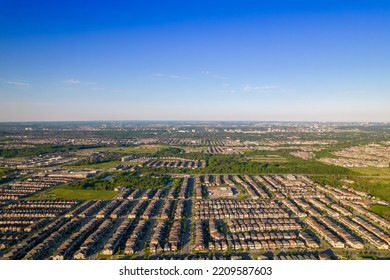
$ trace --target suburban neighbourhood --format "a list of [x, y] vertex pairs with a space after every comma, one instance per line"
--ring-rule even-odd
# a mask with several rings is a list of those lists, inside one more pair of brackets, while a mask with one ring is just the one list
[[[388, 198], [356, 187], [360, 177], [340, 176], [335, 182], [326, 168], [340, 168], [337, 159], [361, 161], [360, 167], [370, 165], [384, 176], [389, 164], [388, 142], [351, 147], [334, 151], [332, 160], [317, 155], [343, 141], [338, 135], [334, 141], [330, 136], [349, 133], [342, 126], [336, 130], [332, 125], [309, 128], [327, 136], [329, 140], [308, 140], [298, 140], [305, 126], [300, 131], [288, 126], [277, 129], [279, 125], [258, 129], [241, 126], [238, 130], [193, 124], [179, 129], [172, 125], [149, 127], [146, 131], [159, 129], [161, 135], [167, 134], [168, 138], [146, 137], [137, 124], [129, 130], [141, 135], [121, 140], [113, 136], [98, 138], [78, 137], [75, 131], [71, 140], [57, 134], [42, 138], [39, 131], [23, 129], [24, 138], [6, 136], [3, 141], [1, 168], [5, 171], [0, 189], [0, 259], [49, 259], [54, 260], [79, 259], [326, 259], [388, 258], [390, 254], [390, 223], [388, 217], [374, 210], [378, 207], [389, 207]], [[47, 150], [59, 146], [69, 148], [22, 157], [16, 156], [8, 157], [9, 153], [26, 153], [34, 147], [43, 147]], [[290, 142], [273, 138], [275, 134], [295, 135]], [[105, 127], [91, 126], [88, 130], [113, 131]], [[312, 171], [306, 168], [308, 164], [314, 167]], [[294, 166], [307, 169], [305, 173]], [[74, 149], [85, 144], [85, 149]], [[342, 173], [346, 169], [334, 169]]]

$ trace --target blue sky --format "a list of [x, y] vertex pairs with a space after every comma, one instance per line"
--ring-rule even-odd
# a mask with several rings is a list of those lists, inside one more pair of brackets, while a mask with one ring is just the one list
[[32, 1], [0, 0], [0, 121], [86, 120], [229, 120], [390, 121], [390, 1], [334, 1], [280, 1], [72, 1]]

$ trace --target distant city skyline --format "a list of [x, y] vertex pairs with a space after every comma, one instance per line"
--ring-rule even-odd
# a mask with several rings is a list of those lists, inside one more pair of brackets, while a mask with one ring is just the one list
[[236, 1], [155, 1], [144, 3], [101, 1], [81, 2], [71, 0], [60, 4], [50, 1], [31, 2], [30, 1], [0, 1], [0, 122], [15, 121], [171, 120], [286, 121], [390, 122], [390, 1], [385, 1]]

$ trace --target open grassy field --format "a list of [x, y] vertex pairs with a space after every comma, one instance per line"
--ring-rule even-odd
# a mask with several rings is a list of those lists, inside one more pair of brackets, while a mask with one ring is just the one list
[[390, 206], [377, 205], [373, 205], [370, 210], [379, 215], [387, 219], [390, 219]]
[[6, 169], [0, 168], [0, 178], [3, 176], [7, 175], [7, 173], [8, 173]]
[[150, 154], [156, 152], [156, 150], [160, 149], [165, 147], [165, 145], [140, 145], [140, 146], [133, 147], [135, 146], [127, 147], [106, 147], [102, 148], [102, 147], [98, 148], [94, 148], [86, 149], [82, 150], [83, 153], [88, 152], [110, 152], [114, 153], [133, 154]]
[[390, 168], [368, 167], [353, 167], [355, 168], [348, 168], [353, 171], [358, 175], [354, 179], [356, 182], [355, 186], [359, 189], [367, 192], [373, 195], [386, 200], [390, 201]]
[[355, 167], [353, 168], [348, 168], [351, 169], [351, 170], [361, 174], [363, 176], [390, 176], [390, 168], [388, 167], [382, 167], [384, 168], [378, 167]]
[[98, 147], [94, 148], [89, 148], [80, 150], [75, 152], [76, 156], [78, 154], [84, 154], [88, 152], [109, 152], [113, 150], [115, 148], [111, 147]]
[[57, 187], [39, 194], [34, 196], [29, 199], [34, 200], [52, 200], [56, 199], [75, 200], [107, 200], [113, 198], [117, 193], [116, 191], [100, 190], [88, 190], [80, 189], [82, 190], [74, 189], [70, 189], [66, 187]]
[[90, 170], [103, 169], [107, 169], [112, 168], [122, 163], [121, 161], [108, 161], [110, 162], [105, 162], [96, 164], [86, 165], [68, 165], [63, 167], [67, 169], [78, 170]]
[[363, 181], [363, 186], [366, 186], [371, 194], [384, 199], [390, 201], [390, 178], [386, 179], [382, 178], [364, 178]]
[[[368, 193], [382, 199], [386, 200], [390, 202], [390, 175], [389, 178], [386, 174], [388, 168], [381, 168], [369, 167], [365, 168], [349, 168], [356, 173], [346, 176], [354, 182], [347, 185], [352, 186], [357, 189]], [[328, 175], [324, 176], [311, 176], [311, 178], [323, 185], [328, 184], [335, 186], [345, 184], [345, 183], [340, 180], [345, 176]], [[385, 218], [390, 219], [390, 206], [373, 205], [371, 209], [372, 211]]]
[[[353, 184], [357, 189], [370, 193], [375, 196], [385, 200], [390, 201], [390, 168], [368, 167], [354, 167], [349, 169], [359, 174], [352, 179], [357, 183]], [[371, 208], [372, 211], [381, 216], [385, 218], [390, 219], [390, 206], [374, 205]]]
[[279, 155], [250, 155], [252, 156], [247, 156], [247, 159], [251, 161], [258, 162], [271, 162], [284, 163], [289, 161], [286, 158]]
[[151, 154], [155, 152], [160, 148], [157, 146], [153, 147], [155, 146], [147, 145], [149, 146], [144, 145], [146, 146], [130, 147], [124, 147], [113, 149], [112, 152], [114, 152], [126, 154]]

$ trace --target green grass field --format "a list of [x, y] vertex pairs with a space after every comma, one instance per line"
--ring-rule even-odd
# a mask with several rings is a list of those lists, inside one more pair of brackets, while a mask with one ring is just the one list
[[368, 179], [364, 178], [364, 182], [366, 182], [366, 185], [370, 190], [373, 195], [377, 196], [386, 200], [390, 201], [390, 177], [389, 179], [377, 178], [372, 178]]
[[376, 167], [355, 167], [350, 169], [356, 172], [361, 174], [363, 176], [390, 176], [390, 168], [388, 167], [382, 167], [384, 168]]
[[113, 198], [117, 193], [116, 191], [100, 190], [84, 190], [70, 189], [66, 187], [57, 187], [47, 191], [34, 196], [29, 199], [32, 200], [52, 200], [56, 199], [75, 200], [107, 200]]
[[[356, 182], [354, 185], [357, 189], [364, 191], [385, 200], [390, 201], [390, 168], [368, 167], [356, 167], [349, 169], [359, 174], [352, 179]], [[385, 218], [390, 219], [390, 206], [373, 205], [371, 210], [377, 214]]]
[[151, 154], [157, 151], [155, 150], [157, 149], [151, 148], [133, 147], [120, 147], [122, 148], [117, 148], [112, 150], [112, 152], [115, 152], [127, 154]]
[[84, 154], [86, 152], [110, 152], [115, 148], [111, 147], [100, 147], [98, 148], [90, 148], [77, 151], [76, 154]]
[[390, 206], [377, 205], [373, 205], [372, 207], [371, 205], [371, 211], [387, 219], [390, 219]]
[[163, 145], [153, 145], [157, 147], [147, 146], [127, 147], [111, 147], [84, 149], [83, 152], [89, 151], [98, 152], [110, 152], [114, 153], [133, 154], [150, 154], [161, 148], [166, 147]]
[[63, 166], [67, 169], [78, 170], [90, 170], [103, 169], [107, 169], [112, 168], [122, 163], [121, 161], [112, 161], [108, 162], [105, 162], [96, 164], [86, 165], [75, 165]]

